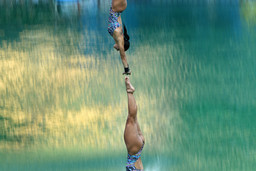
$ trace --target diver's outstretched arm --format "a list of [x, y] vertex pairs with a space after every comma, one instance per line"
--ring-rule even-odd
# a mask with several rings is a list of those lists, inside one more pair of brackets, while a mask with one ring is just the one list
[[131, 71], [130, 71], [126, 56], [125, 50], [124, 47], [124, 37], [122, 32], [122, 28], [120, 27], [118, 28], [114, 31], [113, 37], [119, 49], [121, 59], [125, 70], [124, 74], [130, 75], [131, 73]]

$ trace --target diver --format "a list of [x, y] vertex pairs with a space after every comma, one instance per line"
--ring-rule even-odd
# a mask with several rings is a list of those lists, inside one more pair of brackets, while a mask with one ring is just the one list
[[128, 116], [126, 122], [124, 133], [124, 139], [126, 146], [128, 154], [128, 156], [126, 166], [126, 171], [143, 171], [143, 166], [141, 158], [141, 153], [143, 149], [145, 143], [145, 139], [141, 132], [137, 118], [137, 107], [135, 99], [133, 94], [135, 90], [131, 83], [128, 77], [126, 77], [125, 80], [126, 90], [128, 98]]
[[126, 25], [122, 25], [121, 13], [126, 9], [127, 5], [127, 1], [125, 0], [112, 0], [112, 5], [110, 9], [108, 23], [108, 31], [109, 33], [113, 38], [115, 42], [114, 47], [116, 50], [120, 52], [120, 56], [124, 67], [124, 73], [122, 74], [130, 75], [131, 73], [131, 71], [128, 64], [125, 52], [126, 51], [129, 49], [130, 44], [129, 39], [129, 35], [127, 34], [127, 30], [125, 26]]

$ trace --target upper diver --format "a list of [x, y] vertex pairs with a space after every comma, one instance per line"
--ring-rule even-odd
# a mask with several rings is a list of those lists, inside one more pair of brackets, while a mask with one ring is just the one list
[[130, 44], [129, 39], [129, 35], [127, 34], [127, 30], [124, 24], [122, 28], [122, 24], [121, 13], [126, 9], [127, 5], [127, 1], [125, 0], [112, 0], [112, 5], [110, 9], [108, 23], [108, 31], [115, 41], [114, 47], [117, 51], [121, 51], [120, 52], [121, 59], [124, 67], [124, 73], [122, 74], [130, 75], [131, 73], [131, 71], [128, 64], [125, 52], [126, 51], [129, 49]]

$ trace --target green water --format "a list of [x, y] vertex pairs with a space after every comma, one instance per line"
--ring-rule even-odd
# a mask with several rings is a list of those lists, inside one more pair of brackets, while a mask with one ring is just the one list
[[[256, 169], [256, 140], [255, 135], [256, 107], [255, 92], [256, 80], [256, 62], [255, 58], [256, 50], [256, 3], [252, 1], [230, 1], [226, 0], [212, 1], [142, 1], [128, 0], [128, 7], [122, 15], [130, 36], [131, 46], [127, 53], [128, 61], [132, 71], [130, 78], [136, 90], [135, 95], [138, 105], [138, 119], [146, 141], [142, 156], [145, 171], [171, 170], [180, 171], [195, 170], [250, 171]], [[106, 31], [110, 1], [85, 0], [78, 2], [69, 2], [57, 3], [53, 1], [36, 1], [30, 2], [0, 1], [0, 97], [0, 170], [118, 170], [124, 170], [127, 154], [123, 139], [123, 133], [127, 112], [127, 105], [122, 64], [118, 53], [113, 48], [114, 41]]]

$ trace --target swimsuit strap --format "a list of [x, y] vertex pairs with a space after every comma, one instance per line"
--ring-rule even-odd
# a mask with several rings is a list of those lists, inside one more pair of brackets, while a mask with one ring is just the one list
[[141, 153], [143, 149], [144, 145], [144, 142], [141, 148], [138, 152], [139, 153], [137, 153], [133, 155], [130, 155], [128, 152], [128, 156], [133, 157], [141, 156]]
[[144, 145], [144, 142], [141, 148], [138, 152], [139, 153], [134, 154], [136, 155], [131, 155], [128, 153], [127, 161], [127, 165], [125, 165], [129, 167], [134, 166], [135, 162], [141, 157], [141, 153], [143, 149]]

